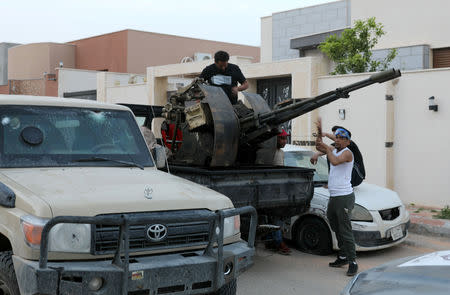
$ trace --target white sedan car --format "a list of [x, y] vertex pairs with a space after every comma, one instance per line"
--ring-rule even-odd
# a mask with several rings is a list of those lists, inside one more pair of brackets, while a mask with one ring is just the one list
[[[409, 223], [409, 214], [396, 192], [379, 186], [363, 182], [362, 184], [354, 188], [355, 198], [355, 206], [352, 212], [352, 225], [357, 251], [366, 251], [386, 248], [400, 243], [407, 238]], [[322, 187], [328, 182], [328, 165], [325, 157], [320, 157], [316, 166], [309, 163], [313, 152], [293, 145], [285, 145], [284, 154], [285, 166], [304, 167], [317, 169], [314, 176], [315, 190], [310, 209], [301, 215], [293, 217], [288, 225], [284, 227], [284, 237], [295, 241], [301, 251], [315, 254], [326, 255], [338, 249], [336, 237], [329, 224], [326, 215], [329, 194], [328, 189]]]

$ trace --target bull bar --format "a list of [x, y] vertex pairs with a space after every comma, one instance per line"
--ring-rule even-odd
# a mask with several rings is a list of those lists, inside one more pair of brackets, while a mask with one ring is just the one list
[[202, 252], [202, 256], [210, 257], [216, 259], [216, 264], [214, 278], [212, 285], [215, 291], [225, 284], [224, 269], [224, 219], [233, 216], [247, 214], [251, 216], [247, 245], [249, 249], [254, 249], [256, 228], [257, 224], [257, 214], [255, 209], [251, 205], [239, 208], [229, 209], [212, 212], [206, 216], [199, 216], [192, 214], [184, 214], [181, 216], [158, 216], [157, 212], [152, 212], [151, 216], [142, 216], [138, 218], [121, 213], [120, 218], [105, 215], [92, 217], [72, 216], [61, 216], [55, 217], [48, 221], [44, 227], [42, 232], [40, 250], [40, 255], [38, 267], [38, 271], [44, 271], [48, 269], [48, 260], [49, 238], [50, 231], [56, 224], [66, 223], [100, 225], [119, 226], [119, 237], [117, 246], [112, 259], [112, 264], [121, 269], [121, 290], [119, 294], [128, 294], [130, 255], [130, 237], [129, 229], [130, 225], [137, 225], [157, 223], [182, 222], [192, 222], [208, 220], [210, 225], [209, 232], [209, 241], [206, 247]]

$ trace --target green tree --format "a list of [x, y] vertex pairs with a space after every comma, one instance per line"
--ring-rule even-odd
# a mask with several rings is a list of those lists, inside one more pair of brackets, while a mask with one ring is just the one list
[[319, 49], [329, 57], [333, 61], [336, 63], [336, 69], [330, 74], [341, 74], [352, 73], [371, 72], [379, 70], [385, 70], [393, 59], [397, 56], [397, 49], [391, 49], [386, 57], [382, 60], [372, 60], [372, 49], [377, 43], [379, 38], [386, 33], [383, 29], [383, 25], [376, 22], [375, 17], [364, 20], [355, 20], [354, 27], [344, 30], [341, 36], [333, 35], [327, 37], [325, 41], [319, 45]]

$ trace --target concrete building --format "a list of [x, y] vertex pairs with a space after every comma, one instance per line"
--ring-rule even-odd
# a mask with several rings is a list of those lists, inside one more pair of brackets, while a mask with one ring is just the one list
[[7, 94], [9, 93], [8, 72], [8, 49], [15, 46], [19, 45], [21, 44], [11, 43], [6, 43], [2, 42], [4, 43], [0, 43], [0, 94]]
[[381, 38], [375, 48], [373, 58], [378, 59], [383, 59], [390, 48], [398, 48], [398, 54], [392, 63], [393, 67], [403, 70], [413, 70], [446, 67], [450, 66], [450, 40], [442, 37], [450, 30], [448, 21], [444, 11], [450, 7], [450, 2], [443, 0], [438, 0], [433, 2], [400, 0], [394, 2], [386, 0], [377, 1], [365, 0], [342, 0], [325, 4], [275, 13], [261, 19], [261, 62], [267, 62], [295, 58], [305, 56], [313, 56], [322, 55], [316, 47], [331, 34], [340, 34], [344, 29], [349, 27], [357, 20], [363, 20], [375, 16], [377, 21], [382, 23], [387, 34]]
[[127, 73], [144, 74], [147, 67], [160, 65], [180, 63], [184, 60], [212, 59], [215, 52], [219, 50], [225, 50], [231, 55], [247, 56], [252, 58], [252, 62], [259, 62], [260, 58], [259, 47], [206, 40], [148, 32], [132, 30], [125, 30], [108, 34], [88, 38], [75, 41], [69, 43], [76, 46], [76, 68], [81, 69]]
[[[145, 74], [147, 67], [161, 65], [212, 59], [215, 52], [219, 50], [226, 50], [232, 55], [244, 56], [258, 63], [260, 59], [260, 51], [259, 47], [206, 40], [132, 30], [121, 31], [69, 42], [65, 44], [51, 43], [41, 43], [27, 44], [10, 48], [8, 59], [9, 66], [7, 79], [11, 81], [6, 93], [58, 96], [67, 93], [72, 96], [95, 98], [95, 88], [85, 88], [97, 84], [92, 82], [92, 71], [104, 71], [120, 73], [132, 73], [136, 75]], [[82, 70], [78, 72], [67, 72], [63, 83], [58, 84], [58, 72], [60, 68]], [[77, 77], [75, 81], [68, 81], [71, 76]], [[65, 91], [64, 85], [68, 85]]]

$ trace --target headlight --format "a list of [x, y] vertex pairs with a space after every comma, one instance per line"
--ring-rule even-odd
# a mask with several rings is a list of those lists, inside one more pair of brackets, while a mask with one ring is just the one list
[[361, 221], [372, 222], [373, 220], [372, 216], [368, 210], [363, 207], [359, 205], [355, 204], [354, 208], [352, 212], [351, 219], [353, 221]]
[[239, 233], [240, 231], [240, 216], [238, 215], [230, 217], [224, 219], [224, 238], [230, 237]]
[[63, 223], [56, 225], [51, 229], [49, 239], [49, 251], [60, 252], [85, 253], [89, 253], [91, 244], [91, 226], [88, 224], [77, 224]]
[[[49, 251], [58, 252], [85, 253], [90, 253], [91, 233], [91, 226], [87, 224], [77, 224], [64, 223], [53, 226], [49, 235]], [[21, 217], [21, 224], [26, 243], [31, 247], [37, 249], [40, 247], [42, 231], [45, 225], [50, 220], [29, 215], [25, 216]]]

